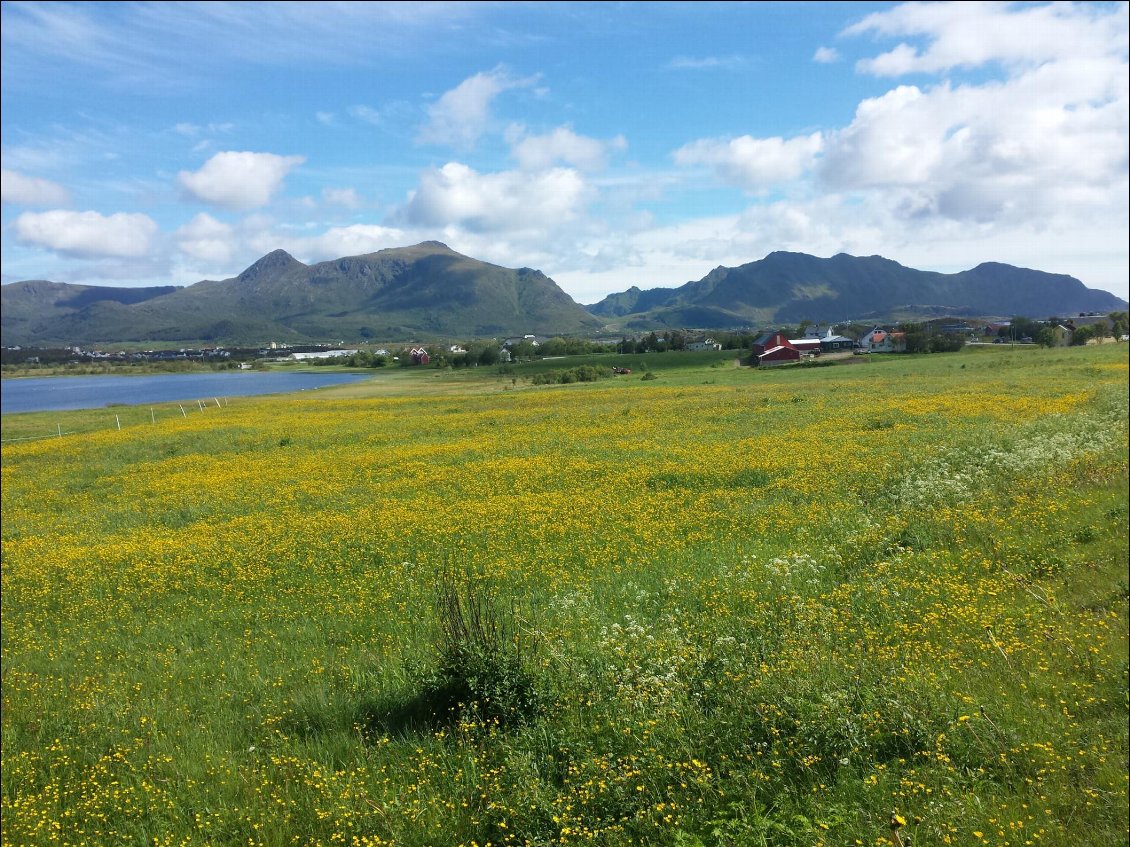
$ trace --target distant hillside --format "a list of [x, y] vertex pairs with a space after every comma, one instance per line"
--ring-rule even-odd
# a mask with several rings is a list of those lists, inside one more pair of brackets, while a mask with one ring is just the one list
[[627, 289], [584, 309], [539, 270], [505, 268], [461, 255], [440, 242], [429, 242], [305, 266], [281, 249], [266, 255], [233, 279], [202, 281], [186, 287], [112, 288], [33, 280], [2, 286], [1, 341], [8, 346], [108, 345], [118, 342], [251, 345], [272, 341], [295, 343], [420, 340], [518, 335], [583, 335], [608, 327], [628, 331], [669, 328], [718, 328], [815, 321], [880, 320], [917, 315], [1067, 317], [1081, 312], [1125, 310], [1128, 303], [1106, 292], [1089, 289], [1075, 278], [989, 262], [955, 275], [919, 271], [878, 256], [858, 257], [840, 254], [828, 259], [781, 251], [737, 268], [718, 267], [700, 280], [675, 288]]
[[281, 249], [264, 256], [235, 278], [219, 281], [204, 281], [182, 288], [117, 289], [35, 281], [2, 286], [2, 332], [4, 345], [93, 344], [126, 341], [239, 343], [335, 341], [369, 338], [391, 340], [532, 334], [581, 334], [599, 328], [601, 321], [588, 314], [543, 273], [528, 268], [508, 269], [463, 256], [437, 241], [305, 266]]
[[808, 320], [837, 322], [857, 318], [877, 318], [897, 314], [1048, 317], [1127, 309], [1127, 303], [1107, 292], [1087, 288], [1076, 278], [988, 262], [954, 275], [916, 270], [879, 256], [857, 257], [841, 254], [825, 259], [799, 253], [775, 252], [763, 259], [734, 268], [718, 267], [702, 279], [676, 288], [661, 288], [644, 291], [634, 286], [586, 308], [594, 315], [625, 329], [676, 327], [720, 328], [747, 325], [759, 326]]

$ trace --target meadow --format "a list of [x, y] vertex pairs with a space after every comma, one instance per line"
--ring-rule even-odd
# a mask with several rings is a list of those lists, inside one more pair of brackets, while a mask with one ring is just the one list
[[634, 374], [593, 383], [533, 386], [529, 369], [379, 373], [363, 384], [289, 396], [232, 399], [183, 414], [172, 406], [4, 416], [2, 462], [2, 836], [4, 845], [405, 845], [827, 845], [1107, 845], [1128, 839], [1128, 361], [1126, 345], [1062, 349], [985, 348], [946, 355], [885, 357], [830, 368], [736, 368], [733, 353], [623, 358]]

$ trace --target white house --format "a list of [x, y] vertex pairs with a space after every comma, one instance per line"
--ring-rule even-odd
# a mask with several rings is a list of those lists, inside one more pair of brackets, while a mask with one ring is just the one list
[[298, 353], [300, 352], [291, 353], [289, 358], [296, 360], [303, 360], [329, 358], [343, 357], [352, 355], [360, 352], [355, 349], [339, 349], [333, 350]]
[[861, 339], [858, 346], [871, 352], [906, 352], [906, 338], [905, 333], [894, 331], [889, 331], [881, 327], [875, 327]]
[[709, 337], [702, 337], [691, 342], [687, 345], [689, 350], [722, 350], [722, 345]]

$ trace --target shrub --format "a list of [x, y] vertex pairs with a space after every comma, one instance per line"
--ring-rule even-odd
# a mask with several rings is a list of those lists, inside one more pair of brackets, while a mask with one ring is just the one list
[[434, 722], [459, 719], [465, 716], [477, 721], [505, 726], [524, 723], [541, 710], [543, 701], [513, 627], [499, 609], [493, 597], [480, 586], [463, 583], [449, 569], [440, 576], [435, 602], [438, 628], [438, 663], [421, 681], [421, 704], [425, 704]]
[[583, 365], [565, 370], [552, 370], [536, 374], [531, 378], [534, 385], [553, 384], [568, 384], [576, 382], [591, 382], [611, 377], [613, 373], [611, 368], [604, 366]]

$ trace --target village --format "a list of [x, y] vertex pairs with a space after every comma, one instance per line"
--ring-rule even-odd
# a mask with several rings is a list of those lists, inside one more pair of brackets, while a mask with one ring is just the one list
[[145, 363], [172, 366], [194, 362], [222, 368], [249, 369], [273, 363], [298, 362], [315, 365], [333, 364], [356, 367], [408, 366], [456, 367], [494, 365], [581, 354], [644, 354], [686, 351], [744, 350], [742, 363], [758, 367], [774, 367], [820, 360], [825, 362], [865, 355], [956, 351], [966, 344], [1018, 344], [1050, 347], [1128, 341], [1126, 312], [1109, 314], [1082, 314], [1066, 319], [959, 320], [943, 319], [919, 323], [887, 323], [868, 326], [855, 321], [837, 325], [802, 322], [798, 326], [769, 329], [756, 333], [745, 328], [709, 334], [687, 330], [671, 330], [610, 339], [577, 339], [526, 334], [502, 339], [483, 339], [458, 343], [414, 343], [405, 345], [337, 344], [292, 345], [273, 341], [258, 346], [242, 347], [211, 346], [191, 348], [107, 351], [78, 345], [58, 348], [4, 347], [0, 354], [4, 366], [30, 366], [73, 363]]

